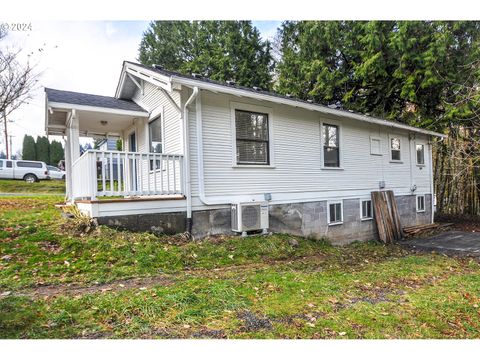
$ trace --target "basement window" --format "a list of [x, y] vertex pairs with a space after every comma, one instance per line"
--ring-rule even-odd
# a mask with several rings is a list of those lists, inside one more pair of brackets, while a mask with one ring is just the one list
[[236, 153], [236, 161], [237, 165], [269, 165], [270, 161], [269, 146], [269, 131], [268, 114], [241, 110], [235, 110]]
[[416, 144], [416, 163], [421, 166], [425, 165], [425, 153], [424, 149], [426, 147], [422, 144]]
[[328, 219], [328, 223], [329, 225], [333, 225], [342, 224], [343, 222], [343, 204], [340, 200], [340, 202], [332, 202], [328, 204], [328, 215], [327, 213]]
[[362, 200], [361, 203], [361, 220], [369, 220], [373, 218], [372, 213], [373, 215], [372, 208], [372, 201], [370, 200]]
[[425, 195], [417, 195], [416, 202], [416, 211], [419, 212], [425, 212]]

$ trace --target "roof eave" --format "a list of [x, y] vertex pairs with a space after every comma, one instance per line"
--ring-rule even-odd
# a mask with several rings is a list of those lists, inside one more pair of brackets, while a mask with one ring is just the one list
[[397, 123], [382, 119], [335, 109], [330, 108], [319, 104], [311, 104], [296, 100], [277, 97], [269, 94], [260, 93], [255, 93], [251, 91], [219, 85], [202, 81], [189, 79], [173, 75], [171, 77], [173, 82], [190, 87], [198, 87], [207, 90], [239, 96], [254, 98], [292, 106], [320, 112], [326, 114], [353, 119], [361, 121], [404, 130], [442, 138], [446, 138], [446, 135], [432, 131], [411, 126]]
[[146, 111], [138, 111], [134, 110], [118, 109], [105, 107], [86, 105], [82, 105], [69, 103], [51, 102], [47, 100], [47, 109], [68, 110], [88, 111], [97, 112], [108, 113], [112, 114], [129, 116], [148, 117], [149, 113]]

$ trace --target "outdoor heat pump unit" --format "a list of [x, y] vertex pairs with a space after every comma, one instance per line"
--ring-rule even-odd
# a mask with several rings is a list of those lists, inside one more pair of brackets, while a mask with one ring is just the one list
[[268, 209], [268, 202], [247, 202], [245, 203], [236, 203], [231, 205], [231, 209], [232, 231], [240, 233], [244, 236], [250, 231], [261, 230], [266, 233], [269, 226]]

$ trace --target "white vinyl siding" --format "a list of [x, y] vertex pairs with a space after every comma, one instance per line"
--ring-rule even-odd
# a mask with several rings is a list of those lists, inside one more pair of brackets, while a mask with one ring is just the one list
[[[232, 123], [231, 103], [240, 99], [232, 96], [201, 91], [202, 105], [205, 191], [206, 196], [228, 197], [255, 194], [262, 197], [264, 193], [272, 193], [274, 199], [276, 194], [291, 194], [292, 199], [306, 193], [322, 193], [321, 198], [360, 193], [364, 196], [377, 189], [380, 181], [385, 181], [386, 187], [399, 195], [410, 194], [410, 167], [409, 156], [404, 156], [402, 163], [389, 163], [389, 156], [370, 156], [370, 137], [381, 138], [382, 154], [389, 154], [389, 137], [388, 128], [362, 123], [349, 119], [334, 120], [325, 118], [314, 112], [297, 108], [247, 99], [241, 100], [255, 107], [271, 107], [270, 122], [270, 146], [275, 159], [269, 167], [235, 167], [234, 127]], [[322, 122], [340, 125], [340, 157], [343, 171], [325, 171], [322, 166], [321, 129]], [[195, 106], [190, 106], [189, 110], [190, 154], [191, 159], [192, 189], [194, 196], [198, 194], [196, 132], [196, 123]], [[430, 191], [430, 173], [415, 166], [414, 179], [419, 191], [426, 193]], [[408, 133], [397, 133], [403, 144], [409, 144]], [[426, 148], [426, 162], [429, 161], [429, 155]], [[189, 92], [181, 98], [188, 99]], [[310, 194], [307, 198], [312, 199], [315, 194]]]

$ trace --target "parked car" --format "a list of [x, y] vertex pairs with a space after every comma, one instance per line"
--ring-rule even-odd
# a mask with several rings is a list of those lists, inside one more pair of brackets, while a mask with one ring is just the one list
[[62, 170], [54, 166], [47, 165], [47, 168], [49, 172], [49, 175], [51, 179], [60, 180], [65, 180], [65, 171]]
[[22, 160], [10, 160], [0, 159], [0, 179], [22, 179], [30, 183], [37, 182], [41, 180], [45, 180], [50, 179], [49, 171], [45, 162], [38, 161]]

